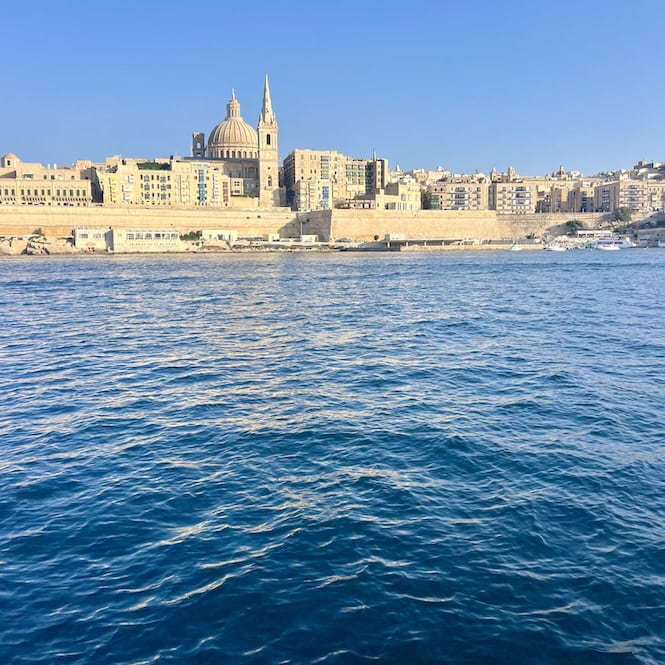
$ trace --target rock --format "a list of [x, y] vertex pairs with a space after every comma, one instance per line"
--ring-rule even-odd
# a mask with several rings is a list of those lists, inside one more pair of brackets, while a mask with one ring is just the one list
[[75, 247], [69, 239], [65, 238], [58, 238], [48, 243], [47, 248], [49, 254], [70, 254], [79, 253], [82, 251]]
[[21, 238], [4, 238], [0, 240], [0, 255], [8, 255], [12, 256], [19, 255], [25, 252], [28, 242]]
[[46, 239], [43, 237], [33, 237], [28, 240], [24, 253], [28, 255], [48, 255], [49, 253], [47, 248]]

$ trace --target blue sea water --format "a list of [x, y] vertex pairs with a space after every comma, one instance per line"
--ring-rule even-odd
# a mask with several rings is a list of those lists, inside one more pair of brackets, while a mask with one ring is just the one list
[[629, 250], [611, 253], [291, 254], [10, 258], [0, 260], [0, 663], [355, 663], [658, 664], [665, 658], [665, 251]]

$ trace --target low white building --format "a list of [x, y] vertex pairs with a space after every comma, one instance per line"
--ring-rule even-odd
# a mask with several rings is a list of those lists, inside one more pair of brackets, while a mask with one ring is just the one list
[[184, 251], [187, 245], [181, 241], [179, 233], [173, 230], [164, 230], [142, 229], [133, 230], [123, 229], [112, 229], [112, 251], [120, 253], [165, 252]]
[[73, 236], [74, 246], [78, 249], [86, 251], [95, 252], [101, 251], [102, 252], [109, 251], [113, 245], [112, 230], [107, 228], [77, 228], [73, 230]]

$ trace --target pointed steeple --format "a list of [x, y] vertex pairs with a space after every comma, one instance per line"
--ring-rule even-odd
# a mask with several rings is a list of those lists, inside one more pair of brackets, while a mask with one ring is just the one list
[[260, 123], [271, 124], [276, 124], [276, 119], [272, 107], [268, 77], [266, 73], [264, 85], [263, 101], [261, 113], [259, 120]]

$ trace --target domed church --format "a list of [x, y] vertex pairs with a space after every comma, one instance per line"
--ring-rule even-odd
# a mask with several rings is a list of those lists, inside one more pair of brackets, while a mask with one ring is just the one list
[[259, 207], [275, 207], [280, 205], [278, 146], [278, 126], [272, 107], [268, 78], [266, 74], [262, 106], [256, 130], [243, 120], [240, 111], [240, 105], [233, 90], [227, 106], [227, 117], [211, 130], [206, 145], [204, 132], [196, 132], [192, 134], [192, 158], [223, 162], [224, 173], [242, 187], [243, 195], [258, 198]]

